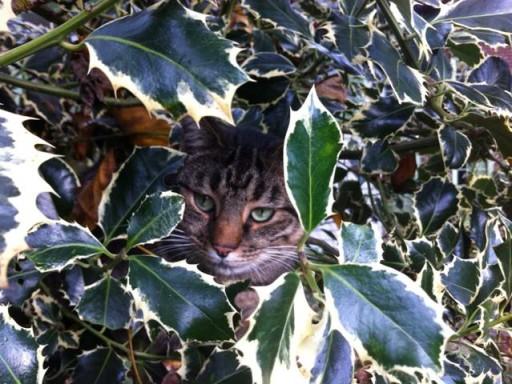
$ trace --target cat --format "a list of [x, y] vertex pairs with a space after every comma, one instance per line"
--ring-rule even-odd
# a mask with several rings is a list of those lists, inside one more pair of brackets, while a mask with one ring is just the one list
[[185, 258], [190, 262], [198, 264], [199, 269], [214, 276], [221, 284], [248, 279], [254, 285], [265, 285], [271, 283], [281, 274], [294, 268], [298, 261], [296, 247], [303, 234], [298, 217], [286, 193], [282, 161], [283, 144], [279, 138], [253, 129], [232, 127], [212, 118], [202, 118], [200, 130], [191, 119], [182, 120], [182, 136], [180, 150], [187, 154], [182, 168], [177, 178], [178, 190], [185, 198], [185, 209], [182, 221], [169, 237], [157, 248], [159, 254], [169, 260]]

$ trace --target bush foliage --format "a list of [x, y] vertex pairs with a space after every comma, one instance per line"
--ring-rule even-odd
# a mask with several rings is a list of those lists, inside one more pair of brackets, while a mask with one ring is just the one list
[[[456, 0], [315, 0], [139, 1], [100, 0], [92, 4], [62, 0], [48, 1], [4, 1], [1, 6], [0, 103], [0, 271], [3, 288], [0, 292], [0, 376], [5, 383], [283, 383], [469, 383], [510, 383], [510, 301], [512, 289], [511, 157], [512, 76], [502, 58], [484, 55], [482, 49], [508, 45], [512, 26], [512, 1]], [[180, 118], [185, 112], [197, 121], [208, 115], [236, 124], [238, 129], [255, 127], [283, 138], [287, 189], [306, 234], [298, 246], [300, 266], [268, 286], [255, 288], [261, 301], [250, 319], [235, 306], [234, 297], [245, 285], [222, 286], [187, 262], [170, 263], [151, 254], [145, 245], [168, 235], [179, 224], [185, 206], [181, 196], [168, 190], [166, 179], [179, 171], [184, 155], [178, 151]]]

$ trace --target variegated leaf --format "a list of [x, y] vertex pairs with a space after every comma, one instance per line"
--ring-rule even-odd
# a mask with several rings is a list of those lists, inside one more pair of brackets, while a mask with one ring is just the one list
[[128, 370], [124, 362], [113, 349], [101, 347], [99, 348], [85, 352], [79, 356], [73, 375], [73, 383], [118, 384], [126, 383], [127, 379], [126, 375]]
[[35, 145], [49, 145], [25, 129], [23, 122], [28, 118], [0, 110], [0, 286], [7, 286], [7, 269], [9, 261], [18, 253], [28, 248], [25, 237], [29, 229], [36, 224], [48, 219], [39, 210], [36, 205], [36, 199], [40, 193], [53, 190], [39, 175], [38, 169], [41, 164], [53, 156], [53, 155], [35, 150]]
[[236, 56], [239, 51], [230, 41], [222, 38], [209, 30], [205, 22], [205, 15], [187, 9], [176, 0], [169, 0], [132, 15], [118, 19], [99, 28], [89, 35], [85, 41], [90, 53], [90, 68], [98, 68], [106, 74], [115, 89], [126, 88], [143, 102], [148, 110], [167, 109], [177, 112], [183, 105], [191, 117], [198, 121], [204, 116], [215, 116], [232, 123], [231, 102], [237, 87], [249, 79], [236, 63]]

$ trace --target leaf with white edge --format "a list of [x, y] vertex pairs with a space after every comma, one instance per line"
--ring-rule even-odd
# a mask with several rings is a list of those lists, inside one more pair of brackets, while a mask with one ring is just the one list
[[366, 109], [355, 114], [353, 119], [350, 122], [350, 127], [364, 138], [378, 138], [382, 139], [394, 133], [405, 125], [409, 120], [413, 114], [416, 106], [410, 103], [399, 103], [395, 97], [389, 96], [382, 97], [377, 101], [366, 108]]
[[[499, 265], [495, 264], [486, 266], [485, 268], [481, 270], [482, 282], [478, 290], [477, 296], [469, 306], [467, 306], [467, 313], [470, 314], [477, 310], [478, 305], [483, 303], [499, 291], [502, 291], [502, 286], [504, 281], [503, 273]], [[503, 294], [502, 292], [498, 293]]]
[[441, 377], [442, 383], [447, 384], [465, 384], [468, 378], [466, 372], [458, 365], [448, 360], [445, 360], [443, 365], [444, 367], [443, 372], [443, 376]]
[[424, 265], [418, 276], [417, 280], [420, 284], [421, 288], [428, 294], [431, 299], [439, 303], [441, 302], [442, 298], [442, 293], [439, 287], [442, 286], [438, 272], [434, 269], [431, 263], [427, 261]]
[[296, 383], [304, 382], [305, 378], [297, 366], [299, 343], [311, 332], [314, 313], [309, 307], [299, 277], [296, 273], [292, 272], [280, 277], [271, 286], [257, 288], [257, 292], [260, 298], [260, 305], [255, 313], [249, 331], [235, 346], [243, 353], [242, 363], [250, 367], [253, 375], [253, 379], [255, 383], [269, 384], [282, 382], [285, 380]]
[[291, 112], [290, 121], [286, 135], [284, 156], [286, 188], [289, 196], [299, 216], [302, 227], [308, 232], [312, 231], [329, 213], [333, 201], [332, 194], [332, 187], [336, 163], [341, 147], [342, 133], [335, 119], [321, 103], [313, 86], [303, 105], [299, 110]]
[[447, 266], [445, 271], [441, 275], [442, 283], [445, 285], [446, 289], [452, 298], [462, 305], [465, 306], [471, 303], [477, 295], [479, 286], [481, 285], [481, 275], [478, 260], [473, 259], [469, 260], [462, 259], [455, 257], [453, 261]]
[[508, 91], [506, 91], [496, 86], [484, 84], [473, 84], [472, 87], [481, 93], [486, 97], [493, 109], [495, 114], [509, 116], [511, 116], [512, 112], [512, 94]]
[[363, 263], [379, 262], [379, 254], [377, 251], [377, 240], [373, 228], [368, 225], [360, 225], [352, 223], [343, 223], [341, 230], [341, 245], [340, 249], [344, 262]]
[[465, 100], [470, 103], [474, 104], [478, 104], [480, 107], [489, 108], [491, 107], [489, 100], [479, 91], [475, 89], [472, 85], [456, 81], [446, 81], [446, 83], [451, 89]]
[[512, 130], [509, 119], [503, 116], [482, 116], [472, 113], [471, 112], [460, 120], [464, 121], [476, 127], [483, 127], [490, 131], [491, 134], [494, 138], [499, 149], [505, 157], [509, 158], [512, 157]]
[[502, 272], [505, 277], [503, 287], [508, 298], [510, 298], [512, 294], [512, 240], [510, 239], [503, 243], [495, 247], [494, 247]]
[[369, 46], [368, 51], [371, 59], [380, 66], [388, 78], [394, 93], [399, 102], [410, 102], [416, 104], [423, 104], [426, 91], [423, 85], [423, 79], [420, 73], [403, 63], [400, 53], [396, 49], [381, 32], [374, 31], [372, 37], [371, 45]]
[[444, 49], [440, 49], [432, 55], [431, 64], [433, 72], [432, 75], [436, 80], [448, 80], [453, 79], [455, 72], [454, 66], [453, 66], [451, 57], [447, 53]]
[[128, 382], [126, 377], [128, 370], [123, 361], [111, 348], [98, 348], [94, 350], [85, 352], [79, 356], [77, 364], [73, 374], [73, 382], [76, 383], [114, 384], [120, 384]]
[[295, 72], [296, 68], [292, 62], [285, 57], [276, 53], [270, 52], [258, 52], [251, 56], [242, 64], [242, 67], [249, 75], [260, 78], [269, 78], [288, 75]]
[[367, 46], [370, 40], [370, 34], [367, 25], [358, 20], [356, 17], [352, 16], [333, 14], [331, 21], [324, 27], [327, 31], [326, 37], [332, 41], [341, 52], [345, 55], [348, 60], [352, 61], [360, 52], [363, 47]]
[[457, 245], [459, 239], [459, 235], [458, 231], [452, 223], [446, 222], [443, 226], [436, 239], [437, 244], [443, 255], [445, 259], [451, 260], [454, 251]]
[[505, 90], [512, 90], [512, 75], [508, 63], [500, 57], [490, 56], [485, 59], [478, 67], [472, 70], [468, 77], [468, 82], [475, 83], [484, 83], [488, 85], [493, 85]]
[[231, 102], [237, 87], [249, 79], [236, 63], [236, 56], [239, 51], [232, 42], [220, 37], [207, 28], [204, 15], [185, 8], [176, 0], [169, 0], [131, 15], [117, 19], [93, 31], [85, 40], [90, 56], [90, 68], [98, 68], [106, 74], [115, 90], [122, 87], [127, 89], [142, 101], [149, 111], [160, 109], [177, 110], [182, 104], [194, 120], [198, 121], [204, 116], [214, 116], [232, 123]]
[[241, 365], [238, 356], [232, 351], [224, 351], [220, 350], [214, 352], [208, 359], [200, 372], [194, 382], [197, 384], [251, 384], [253, 383], [250, 369], [246, 366]]
[[258, 17], [269, 21], [278, 28], [296, 32], [301, 34], [306, 37], [312, 37], [308, 20], [293, 7], [291, 2], [287, 0], [243, 0], [241, 4], [245, 6]]
[[172, 173], [176, 173], [182, 164], [183, 154], [172, 149], [161, 147], [147, 147], [143, 148], [136, 148], [113, 177], [109, 185], [103, 194], [99, 209], [99, 221], [105, 233], [107, 242], [119, 235], [126, 233], [128, 222], [131, 216], [147, 195], [167, 190], [168, 188], [165, 182], [165, 177]]
[[135, 301], [136, 308], [142, 310], [145, 321], [155, 320], [163, 325], [167, 330], [174, 329], [183, 340], [193, 340], [208, 341], [229, 340], [233, 339], [233, 331], [230, 326], [228, 319], [233, 310], [220, 286], [216, 285], [210, 277], [193, 270], [191, 266], [184, 262], [176, 263], [170, 263], [158, 257], [148, 256], [129, 256], [129, 286]]
[[52, 191], [51, 187], [40, 177], [38, 170], [39, 166], [54, 155], [35, 150], [35, 145], [50, 145], [44, 141], [26, 130], [22, 123], [29, 118], [0, 110], [0, 245], [0, 287], [6, 287], [8, 283], [7, 278], [7, 270], [9, 261], [21, 251], [28, 249], [25, 239], [26, 234], [34, 225], [48, 219], [37, 209], [36, 202], [38, 195], [44, 192]]
[[130, 295], [117, 279], [107, 275], [106, 277], [91, 285], [87, 286], [76, 309], [80, 317], [88, 322], [102, 326], [113, 330], [117, 329], [126, 328], [130, 320], [132, 313], [131, 309], [133, 301]]
[[512, 33], [512, 0], [501, 0], [496, 2], [492, 1], [470, 0], [463, 0], [453, 3], [443, 5], [439, 14], [433, 21], [434, 24], [445, 22], [451, 22], [462, 25], [469, 28], [475, 28], [486, 29], [504, 32]]
[[317, 265], [323, 275], [327, 302], [326, 306], [335, 322], [334, 328], [339, 330], [355, 349], [362, 362], [370, 358], [386, 370], [396, 367], [422, 368], [425, 374], [437, 373], [441, 370], [444, 347], [450, 332], [442, 319], [442, 307], [438, 305], [419, 287], [405, 276], [388, 267], [351, 264], [333, 266]]
[[365, 0], [340, 0], [339, 3], [344, 12], [343, 11], [344, 14], [355, 15], [367, 4]]
[[474, 345], [468, 343], [464, 343], [459, 345], [461, 357], [458, 357], [465, 367], [466, 365], [470, 374], [475, 377], [483, 374], [490, 373], [497, 375], [501, 373], [503, 369], [498, 360], [489, 355], [486, 351]]
[[368, 143], [363, 150], [363, 156], [361, 160], [361, 168], [365, 173], [376, 174], [389, 174], [394, 172], [398, 167], [398, 163], [399, 157], [391, 148], [386, 140], [379, 140], [373, 143]]
[[428, 235], [434, 233], [452, 216], [456, 214], [458, 205], [457, 190], [455, 186], [449, 182], [438, 178], [433, 178], [424, 184], [415, 197], [415, 208], [418, 214], [420, 221], [420, 230], [423, 235]]
[[406, 240], [406, 244], [408, 252], [409, 259], [412, 261], [411, 266], [417, 271], [423, 268], [425, 262], [429, 262], [433, 265], [436, 266], [438, 263], [436, 250], [429, 241], [422, 239], [416, 239], [414, 240]]
[[26, 242], [33, 250], [28, 253], [28, 257], [35, 265], [38, 270], [43, 271], [59, 271], [67, 266], [72, 264], [75, 260], [87, 258], [99, 254], [109, 254], [105, 247], [94, 237], [88, 229], [77, 224], [61, 223], [45, 223], [37, 226], [26, 235]]
[[11, 0], [3, 0], [0, 4], [0, 32], [7, 31], [9, 31], [8, 24], [7, 24], [9, 20], [16, 17], [16, 15], [13, 10], [12, 7]]
[[441, 146], [441, 151], [444, 163], [449, 168], [454, 169], [461, 168], [467, 161], [470, 155], [472, 146], [470, 141], [465, 134], [457, 130], [453, 126], [446, 125], [438, 131], [438, 135]]
[[332, 329], [328, 323], [320, 348], [317, 353], [315, 364], [311, 372], [311, 377], [310, 384], [338, 384], [351, 383], [353, 375], [355, 357], [352, 347], [339, 331]]
[[26, 259], [20, 259], [16, 260], [12, 260], [9, 266], [8, 275], [9, 286], [0, 290], [0, 304], [12, 304], [18, 306], [22, 306], [25, 300], [28, 298], [38, 285], [41, 278], [41, 273], [36, 269], [31, 261]]
[[42, 351], [43, 347], [38, 345], [35, 340], [31, 330], [20, 327], [9, 314], [7, 305], [0, 305], [0, 375], [2, 383], [11, 383], [15, 384], [34, 383], [38, 384], [42, 383], [45, 372], [43, 367], [44, 359], [42, 355]]
[[169, 235], [179, 223], [182, 219], [185, 206], [183, 197], [179, 194], [168, 191], [148, 196], [142, 203], [132, 216], [128, 225], [127, 232], [128, 237], [126, 246], [128, 249], [138, 244], [147, 243], [151, 243]]

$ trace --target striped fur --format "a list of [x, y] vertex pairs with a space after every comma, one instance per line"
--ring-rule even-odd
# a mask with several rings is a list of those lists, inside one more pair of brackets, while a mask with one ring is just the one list
[[[168, 259], [185, 258], [199, 264], [200, 269], [215, 276], [220, 282], [226, 282], [249, 279], [252, 283], [258, 285], [270, 283], [282, 273], [294, 267], [297, 262], [296, 245], [302, 235], [299, 221], [286, 193], [282, 165], [282, 143], [277, 139], [258, 131], [240, 130], [207, 120], [203, 121], [200, 130], [187, 120], [183, 125], [182, 150], [188, 154], [185, 164], [178, 178], [179, 190], [185, 198], [186, 206], [183, 220], [176, 231], [159, 248], [159, 252]], [[203, 212], [194, 201], [194, 193], [210, 196], [215, 201], [215, 210], [210, 213]], [[253, 209], [263, 207], [275, 209], [272, 219], [263, 223], [256, 222], [249, 215]], [[219, 256], [215, 246], [219, 243], [229, 243], [232, 250], [224, 257]]]

